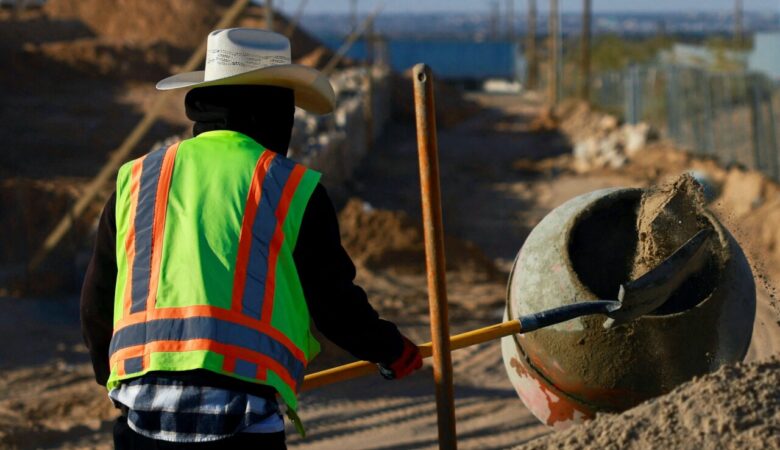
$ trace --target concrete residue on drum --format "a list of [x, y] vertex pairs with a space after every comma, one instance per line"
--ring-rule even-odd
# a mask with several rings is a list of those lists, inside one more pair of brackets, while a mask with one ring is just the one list
[[700, 230], [711, 226], [703, 216], [704, 200], [701, 187], [692, 176], [686, 173], [670, 183], [657, 186], [643, 193], [637, 220], [638, 242], [631, 277], [633, 281], [654, 268]]
[[[712, 227], [701, 186], [690, 174], [685, 173], [670, 182], [658, 185], [645, 191], [642, 196], [636, 220], [637, 241], [632, 268], [627, 281], [635, 280], [656, 267], [683, 245], [700, 230]], [[717, 239], [711, 239], [707, 245], [708, 261], [704, 268], [687, 281], [671, 296], [667, 302], [656, 310], [654, 314], [668, 314], [680, 312], [693, 307], [708, 297], [717, 284], [727, 258], [721, 242]]]

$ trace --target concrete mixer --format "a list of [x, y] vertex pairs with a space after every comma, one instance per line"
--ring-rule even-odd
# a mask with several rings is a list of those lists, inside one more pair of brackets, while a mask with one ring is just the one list
[[[599, 316], [580, 317], [530, 333], [502, 338], [502, 353], [508, 375], [520, 398], [539, 420], [550, 426], [561, 428], [591, 417], [597, 412], [620, 412], [650, 398], [666, 393], [679, 384], [716, 369], [721, 365], [742, 360], [749, 346], [755, 312], [755, 287], [750, 267], [739, 245], [715, 217], [705, 212], [704, 216], [715, 232], [706, 267], [681, 285], [660, 308], [622, 326], [605, 329]], [[637, 238], [637, 212], [642, 191], [638, 189], [606, 189], [589, 193], [570, 200], [549, 213], [531, 232], [516, 258], [508, 284], [505, 320], [547, 309], [605, 297], [612, 294], [628, 276]]]

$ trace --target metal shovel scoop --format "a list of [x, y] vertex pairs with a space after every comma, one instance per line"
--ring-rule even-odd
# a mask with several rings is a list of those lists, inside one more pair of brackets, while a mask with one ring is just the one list
[[666, 302], [669, 298], [689, 277], [702, 269], [707, 260], [707, 255], [704, 245], [714, 233], [712, 229], [702, 229], [656, 267], [635, 280], [620, 286], [616, 300], [599, 300], [580, 302], [524, 316], [518, 318], [523, 333], [531, 331], [583, 316], [595, 314], [604, 314], [609, 317], [604, 323], [604, 328], [609, 328], [626, 323], [654, 311]]
[[[599, 300], [579, 302], [524, 316], [509, 321], [450, 337], [451, 350], [459, 349], [515, 334], [529, 332], [579, 317], [596, 314], [603, 314], [609, 317], [604, 323], [605, 328], [623, 324], [653, 311], [665, 303], [669, 298], [689, 277], [702, 269], [707, 261], [707, 253], [704, 245], [715, 232], [711, 229], [705, 229], [700, 231], [656, 267], [637, 279], [620, 286], [617, 300]], [[377, 372], [375, 364], [363, 361], [345, 365], [306, 376], [301, 390], [312, 389], [339, 381], [343, 381]], [[418, 346], [422, 355], [425, 359], [432, 354], [431, 342]]]

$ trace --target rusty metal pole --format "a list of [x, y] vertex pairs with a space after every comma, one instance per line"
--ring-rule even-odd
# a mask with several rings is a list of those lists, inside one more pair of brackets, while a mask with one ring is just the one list
[[557, 104], [559, 99], [559, 37], [559, 19], [558, 0], [550, 0], [550, 9], [548, 18], [549, 50], [549, 73], [548, 100], [553, 106]]
[[537, 45], [536, 42], [536, 23], [537, 17], [536, 0], [528, 0], [527, 31], [526, 41], [527, 75], [527, 80], [526, 84], [529, 89], [536, 89], [538, 86], [539, 71]]
[[590, 49], [591, 43], [591, 32], [592, 0], [583, 0], [582, 32], [581, 37], [581, 74], [579, 95], [584, 101], [589, 101], [590, 97], [590, 77], [591, 55]]
[[422, 207], [429, 299], [434, 376], [436, 391], [439, 449], [453, 450], [457, 448], [453, 386], [452, 364], [450, 350], [448, 312], [445, 272], [444, 238], [441, 205], [437, 136], [436, 131], [434, 94], [432, 73], [429, 67], [424, 64], [417, 64], [413, 70], [414, 95], [422, 200]]
[[266, 29], [270, 31], [274, 31], [274, 19], [273, 0], [266, 0], [265, 15], [266, 25]]

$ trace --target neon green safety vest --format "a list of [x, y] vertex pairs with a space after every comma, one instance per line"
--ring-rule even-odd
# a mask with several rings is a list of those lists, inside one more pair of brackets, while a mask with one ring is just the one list
[[297, 394], [308, 362], [319, 352], [319, 344], [311, 334], [309, 313], [292, 256], [303, 215], [320, 174], [266, 149], [247, 136], [230, 130], [209, 131], [125, 164], [118, 173], [116, 200], [117, 250], [118, 272], [114, 308], [114, 329], [109, 351], [111, 372], [107, 385], [110, 391], [122, 381], [138, 377], [149, 371], [178, 371], [205, 369], [249, 382], [273, 386], [291, 410], [297, 410]]

